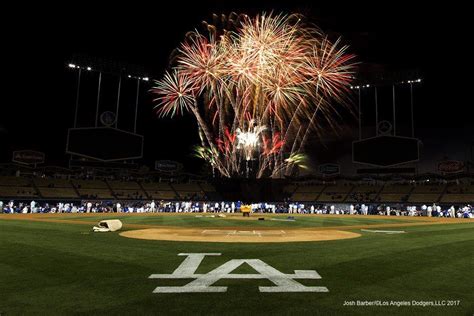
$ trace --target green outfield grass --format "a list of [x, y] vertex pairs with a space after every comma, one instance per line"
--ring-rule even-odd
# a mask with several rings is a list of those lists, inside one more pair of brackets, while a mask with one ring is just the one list
[[[334, 241], [316, 242], [254, 244], [175, 242], [153, 241], [123, 238], [116, 233], [92, 233], [88, 225], [65, 223], [55, 223], [0, 219], [0, 315], [39, 314], [48, 315], [81, 314], [121, 314], [224, 314], [245, 315], [249, 314], [376, 315], [398, 315], [415, 314], [438, 315], [474, 315], [473, 289], [474, 269], [474, 222], [468, 220], [461, 224], [415, 226], [402, 228], [406, 234], [386, 235], [351, 230], [363, 234], [360, 238]], [[147, 279], [151, 273], [172, 273], [184, 259], [176, 255], [181, 252], [188, 253], [219, 252], [221, 256], [205, 258], [197, 272], [206, 273], [231, 259], [260, 259], [284, 273], [291, 273], [295, 270], [315, 270], [322, 276], [321, 280], [299, 280], [302, 284], [328, 287], [329, 293], [260, 293], [257, 287], [273, 285], [267, 280], [220, 280], [216, 285], [228, 286], [227, 293], [169, 294], [153, 294], [154, 287], [168, 285], [183, 285], [192, 280], [165, 280]], [[184, 216], [144, 216], [122, 217], [125, 223], [183, 226], [268, 225], [283, 227], [298, 225], [302, 227], [315, 227], [388, 223], [398, 219], [360, 217], [356, 218], [298, 217], [296, 222], [222, 220]], [[344, 302], [352, 300], [378, 300], [411, 301], [461, 300], [459, 306], [429, 307], [343, 307]], [[241, 266], [235, 273], [256, 273], [249, 266]], [[90, 220], [91, 224], [102, 217], [75, 217], [79, 220]]]

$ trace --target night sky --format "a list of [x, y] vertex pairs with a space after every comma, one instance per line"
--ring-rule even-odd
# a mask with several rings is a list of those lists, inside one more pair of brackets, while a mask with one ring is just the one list
[[[300, 12], [328, 33], [342, 36], [344, 43], [351, 46], [350, 52], [356, 54], [358, 62], [382, 64], [394, 69], [418, 68], [423, 75], [424, 82], [417, 95], [416, 116], [417, 127], [439, 128], [473, 126], [473, 118], [469, 114], [472, 104], [469, 89], [461, 76], [467, 73], [471, 58], [465, 34], [468, 30], [467, 8], [414, 6], [413, 1], [390, 6], [384, 2], [376, 5], [354, 3], [347, 5], [338, 2], [328, 5], [297, 1], [261, 1], [257, 3], [242, 1], [197, 1], [193, 4], [181, 1], [145, 3], [121, 4], [110, 1], [108, 5], [80, 1], [75, 4], [46, 4], [11, 8], [11, 21], [1, 21], [4, 36], [2, 50], [7, 55], [3, 57], [3, 90], [0, 116], [1, 162], [8, 162], [14, 149], [34, 149], [46, 152], [48, 163], [65, 165], [68, 157], [65, 153], [66, 132], [73, 122], [75, 94], [75, 75], [66, 67], [74, 54], [81, 54], [142, 65], [151, 78], [159, 78], [167, 66], [169, 54], [180, 43], [186, 32], [200, 27], [202, 19], [210, 21], [212, 13], [229, 13], [233, 11], [251, 15], [261, 12]], [[154, 113], [150, 95], [141, 98], [138, 132], [145, 135], [145, 162], [161, 159], [179, 160], [195, 169], [200, 167], [190, 155], [191, 147], [198, 142], [195, 123], [190, 116], [173, 119], [158, 119]]]

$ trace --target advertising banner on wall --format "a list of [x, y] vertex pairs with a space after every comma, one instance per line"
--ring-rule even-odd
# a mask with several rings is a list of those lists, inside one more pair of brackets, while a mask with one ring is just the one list
[[20, 150], [18, 151], [14, 151], [13, 153], [12, 160], [13, 162], [27, 165], [34, 165], [42, 163], [44, 163], [45, 159], [45, 154], [41, 152], [30, 150]]
[[332, 175], [336, 175], [340, 174], [340, 168], [339, 164], [330, 163], [326, 163], [319, 166], [319, 172], [324, 175], [330, 176]]
[[438, 171], [444, 173], [458, 173], [463, 171], [464, 169], [464, 162], [456, 160], [444, 160], [446, 161], [441, 161], [438, 165]]

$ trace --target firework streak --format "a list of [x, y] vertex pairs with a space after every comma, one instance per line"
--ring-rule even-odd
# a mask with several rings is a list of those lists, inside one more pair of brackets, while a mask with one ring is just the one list
[[195, 155], [204, 159], [223, 176], [279, 177], [283, 174], [290, 174], [295, 167], [305, 168], [303, 149], [309, 134], [322, 120], [332, 126], [331, 116], [337, 113], [334, 104], [347, 104], [348, 89], [354, 69], [353, 56], [346, 53], [347, 46], [341, 46], [339, 40], [332, 42], [316, 27], [304, 23], [301, 16], [264, 14], [251, 18], [245, 15], [233, 14], [219, 18], [219, 25], [204, 23], [207, 29], [205, 35], [197, 31], [188, 33], [185, 40], [176, 51], [172, 60], [172, 68], [152, 89], [156, 93], [157, 111], [161, 116], [182, 114], [188, 112], [195, 116], [202, 144], [196, 147]]

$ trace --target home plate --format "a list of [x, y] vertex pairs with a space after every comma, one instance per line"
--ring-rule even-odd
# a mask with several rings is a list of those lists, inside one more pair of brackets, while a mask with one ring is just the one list
[[391, 234], [396, 234], [405, 233], [405, 231], [397, 231], [381, 230], [375, 230], [361, 229], [361, 231], [368, 232], [378, 233]]

